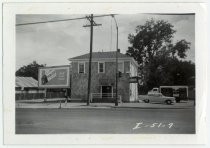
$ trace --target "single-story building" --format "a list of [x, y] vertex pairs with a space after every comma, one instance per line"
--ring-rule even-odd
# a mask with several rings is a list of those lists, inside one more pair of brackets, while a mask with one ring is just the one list
[[[42, 89], [38, 88], [38, 81], [31, 77], [16, 77], [15, 90], [16, 91], [15, 98], [16, 100], [20, 100], [37, 99], [43, 99], [45, 95], [45, 91], [42, 87]], [[64, 93], [63, 89], [47, 89], [46, 96], [48, 98], [57, 98], [64, 97]]]
[[40, 97], [44, 97], [40, 95], [44, 94], [43, 93], [43, 90], [39, 90], [38, 87], [38, 81], [31, 77], [16, 77], [15, 87], [16, 93], [16, 100], [31, 99], [39, 98]]

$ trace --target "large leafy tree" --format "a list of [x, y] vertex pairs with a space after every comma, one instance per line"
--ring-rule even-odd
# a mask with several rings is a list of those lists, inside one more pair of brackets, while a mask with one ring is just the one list
[[189, 48], [190, 43], [183, 39], [184, 40], [178, 41], [174, 46], [172, 43], [173, 36], [176, 31], [173, 29], [173, 25], [172, 25], [166, 21], [162, 20], [160, 20], [156, 21], [152, 19], [148, 21], [143, 25], [140, 25], [136, 27], [135, 34], [129, 34], [128, 38], [131, 45], [127, 50], [127, 54], [133, 57], [139, 64], [148, 63], [156, 56], [160, 54], [164, 54], [168, 56], [176, 56], [181, 58], [185, 58], [186, 56], [186, 52], [190, 47]]
[[[144, 25], [140, 25], [136, 27], [135, 33], [129, 34], [128, 39], [130, 43], [131, 47], [128, 47], [127, 54], [133, 57], [137, 61], [140, 66], [139, 68], [139, 72], [142, 77], [144, 83], [147, 88], [150, 89], [153, 87], [163, 85], [184, 85], [187, 81], [188, 77], [195, 75], [193, 71], [194, 64], [190, 62], [184, 62], [180, 60], [186, 58], [186, 51], [190, 49], [190, 43], [183, 39], [173, 44], [173, 39], [175, 32], [173, 25], [166, 21], [162, 20], [156, 20], [152, 19], [147, 21]], [[190, 74], [190, 76], [183, 72], [187, 69]]]
[[35, 61], [33, 61], [33, 62], [25, 66], [23, 66], [16, 71], [16, 76], [28, 77], [32, 77], [37, 80], [38, 80], [38, 69], [39, 67], [43, 67], [45, 66], [41, 64], [41, 65], [39, 64]]

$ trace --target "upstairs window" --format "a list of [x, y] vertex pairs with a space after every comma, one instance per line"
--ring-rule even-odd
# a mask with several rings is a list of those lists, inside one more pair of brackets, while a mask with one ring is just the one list
[[103, 62], [99, 62], [98, 65], [98, 73], [104, 73], [105, 71], [105, 63]]
[[124, 73], [124, 63], [122, 62], [118, 62], [118, 71], [121, 71], [119, 72]]
[[78, 66], [78, 73], [85, 73], [85, 63], [79, 63]]

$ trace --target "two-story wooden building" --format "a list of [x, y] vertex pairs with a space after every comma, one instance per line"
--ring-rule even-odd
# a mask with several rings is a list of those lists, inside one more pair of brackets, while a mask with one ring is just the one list
[[[116, 88], [115, 90], [116, 67], [116, 52], [93, 52], [92, 55], [91, 88], [91, 95], [97, 95], [102, 97], [98, 100], [106, 103], [107, 95], [112, 97], [110, 99], [114, 99]], [[124, 54], [118, 52], [118, 70], [122, 73], [120, 78], [118, 80], [118, 94], [121, 98], [123, 102], [127, 102], [136, 101], [138, 97], [138, 90], [137, 86], [138, 86], [137, 82], [131, 82], [131, 77], [137, 76], [137, 72], [138, 66], [137, 62], [131, 57]], [[83, 55], [71, 58], [69, 60], [71, 63], [72, 72], [71, 75], [71, 98], [81, 100], [86, 100], [87, 98], [88, 77], [89, 59], [89, 54], [85, 54]]]

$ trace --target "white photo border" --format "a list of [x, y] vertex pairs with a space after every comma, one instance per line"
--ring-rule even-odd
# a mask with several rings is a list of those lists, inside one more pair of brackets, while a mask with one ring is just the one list
[[[4, 144], [204, 144], [206, 141], [206, 109], [207, 87], [207, 36], [207, 19], [206, 21], [207, 9], [206, 4], [202, 3], [139, 3], [134, 3], [4, 3], [3, 6], [3, 80], [3, 117], [4, 139]], [[15, 78], [16, 54], [15, 23], [15, 18], [16, 14], [92, 14], [125, 14], [148, 13], [195, 13], [195, 52], [196, 74], [196, 134], [141, 134], [56, 134], [34, 135], [36, 134], [24, 135], [15, 135], [15, 128]]]

